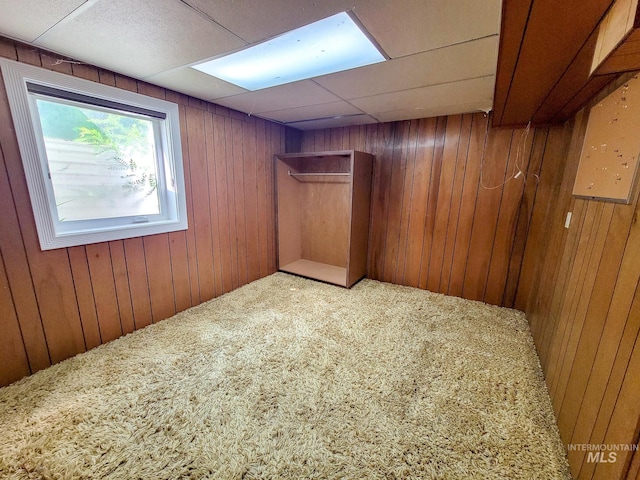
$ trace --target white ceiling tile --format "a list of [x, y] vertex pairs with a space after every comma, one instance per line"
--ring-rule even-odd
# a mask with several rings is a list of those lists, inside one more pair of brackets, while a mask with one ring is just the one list
[[319, 2], [314, 2], [295, 0], [242, 0], [226, 1], [196, 0], [183, 0], [189, 5], [213, 19], [249, 43], [261, 41], [352, 8], [354, 2], [346, 0], [326, 0]]
[[198, 98], [212, 100], [221, 97], [225, 97], [246, 92], [247, 91], [237, 86], [224, 81], [201, 72], [190, 67], [180, 67], [180, 68], [157, 74], [147, 77], [144, 80], [157, 85], [179, 91]]
[[381, 122], [388, 122], [421, 118], [425, 118], [475, 112], [481, 111], [486, 112], [491, 109], [491, 102], [483, 101], [479, 102], [474, 102], [457, 105], [446, 105], [432, 108], [399, 110], [381, 113], [377, 114], [377, 119]]
[[500, 23], [501, 0], [404, 0], [400, 2], [385, 0], [335, 0], [313, 1], [287, 0], [236, 0], [232, 1], [186, 0], [184, 1], [247, 41], [251, 43], [266, 39], [343, 11], [352, 10], [371, 34], [391, 57], [400, 57], [499, 33]]
[[318, 129], [342, 127], [346, 126], [359, 125], [378, 123], [376, 119], [367, 115], [354, 115], [343, 117], [296, 122], [288, 123], [287, 126], [293, 127], [302, 130], [313, 130]]
[[495, 78], [495, 75], [471, 79], [391, 93], [377, 95], [350, 100], [350, 102], [363, 111], [379, 119], [379, 113], [414, 109], [416, 110], [443, 107], [449, 105], [457, 105], [480, 102], [492, 103]]
[[391, 58], [395, 58], [446, 46], [499, 33], [500, 27], [501, 0], [404, 0], [400, 3], [387, 0], [364, 0], [356, 3], [354, 11], [370, 33], [378, 42]]
[[314, 119], [322, 119], [330, 117], [359, 114], [363, 112], [347, 102], [341, 101], [315, 105], [313, 105], [260, 113], [261, 117], [268, 118], [281, 122], [291, 122]]
[[[0, 33], [67, 56], [242, 111], [305, 129], [376, 122], [488, 109], [492, 103], [500, 17], [500, 0], [404, 0], [400, 2], [385, 0], [223, 0], [0, 0]], [[351, 10], [393, 60], [380, 64], [254, 92], [250, 92], [192, 69], [189, 65], [227, 53], [345, 10]]]
[[32, 42], [50, 28], [87, 1], [85, 0], [52, 0], [48, 1], [36, 0], [0, 0], [0, 32], [4, 35], [28, 42]]
[[171, 0], [99, 0], [74, 18], [54, 27], [35, 42], [39, 46], [139, 78], [207, 58], [246, 45], [238, 37], [207, 19], [179, 1]]
[[347, 71], [328, 75], [316, 78], [315, 81], [342, 98], [349, 99], [408, 89], [495, 74], [498, 50], [498, 35], [486, 38], [384, 62]]
[[323, 88], [310, 80], [305, 80], [275, 87], [223, 98], [216, 99], [215, 103], [250, 114], [273, 111], [339, 101], [340, 99], [327, 91]]

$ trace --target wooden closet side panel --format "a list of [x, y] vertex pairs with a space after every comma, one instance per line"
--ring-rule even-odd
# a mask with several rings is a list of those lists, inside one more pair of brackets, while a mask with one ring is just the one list
[[297, 181], [287, 174], [291, 167], [284, 162], [276, 157], [275, 162], [276, 166], [277, 210], [278, 263], [278, 268], [301, 258], [302, 257], [301, 224], [301, 203], [299, 197], [299, 186]]
[[369, 233], [371, 194], [371, 185], [373, 162], [373, 155], [355, 151], [354, 154], [352, 176], [352, 192], [350, 246], [347, 285], [350, 286], [367, 274], [368, 241]]
[[350, 197], [349, 184], [343, 181], [336, 181], [334, 177], [319, 177], [323, 180], [303, 181], [299, 184], [301, 194], [300, 198], [301, 218], [301, 242], [302, 258], [312, 261], [344, 268], [347, 267], [349, 248], [349, 215]]

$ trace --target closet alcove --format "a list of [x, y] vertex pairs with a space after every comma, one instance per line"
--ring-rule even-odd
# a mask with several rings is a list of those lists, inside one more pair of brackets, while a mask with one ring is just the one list
[[321, 152], [281, 154], [275, 155], [276, 181], [278, 270], [335, 284], [349, 288], [366, 275], [373, 156], [367, 153], [351, 150]]

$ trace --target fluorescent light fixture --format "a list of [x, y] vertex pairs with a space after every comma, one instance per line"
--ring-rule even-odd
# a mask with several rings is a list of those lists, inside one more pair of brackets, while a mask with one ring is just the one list
[[343, 12], [283, 34], [274, 38], [229, 55], [195, 65], [193, 68], [241, 87], [252, 91], [367, 65], [384, 61], [385, 57], [347, 12]]

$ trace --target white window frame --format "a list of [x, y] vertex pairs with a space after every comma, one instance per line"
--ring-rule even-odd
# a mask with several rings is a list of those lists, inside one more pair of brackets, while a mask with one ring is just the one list
[[[174, 103], [51, 71], [42, 68], [1, 58], [0, 63], [25, 173], [41, 249], [47, 250], [188, 229], [178, 106]], [[155, 112], [154, 129], [156, 133], [158, 188], [160, 203], [160, 215], [136, 216], [59, 222], [51, 180], [49, 176], [46, 152], [35, 100], [37, 96], [29, 92], [29, 85], [59, 90], [79, 97], [89, 97], [101, 105], [120, 105], [131, 111]]]

